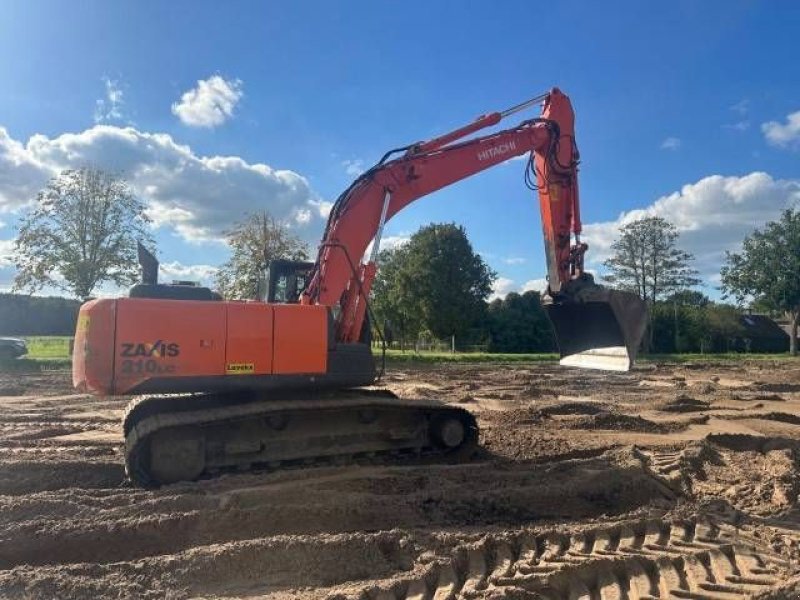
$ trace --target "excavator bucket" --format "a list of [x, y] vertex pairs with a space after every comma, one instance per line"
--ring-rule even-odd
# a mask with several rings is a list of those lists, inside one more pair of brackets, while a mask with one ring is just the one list
[[648, 321], [646, 304], [635, 294], [607, 289], [594, 283], [581, 288], [577, 294], [560, 297], [545, 302], [544, 307], [553, 327], [561, 357], [560, 365], [615, 371], [628, 371], [632, 367]]

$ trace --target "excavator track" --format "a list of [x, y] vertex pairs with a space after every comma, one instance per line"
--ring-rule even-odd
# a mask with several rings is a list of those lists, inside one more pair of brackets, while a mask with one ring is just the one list
[[267, 398], [265, 393], [212, 393], [144, 396], [134, 399], [128, 406], [123, 421], [126, 473], [136, 486], [151, 487], [212, 476], [224, 472], [265, 468], [274, 469], [349, 461], [364, 458], [390, 461], [427, 456], [449, 460], [462, 460], [472, 455], [477, 447], [478, 429], [474, 416], [462, 409], [431, 401], [405, 401], [385, 390], [358, 389], [325, 393], [288, 393]]

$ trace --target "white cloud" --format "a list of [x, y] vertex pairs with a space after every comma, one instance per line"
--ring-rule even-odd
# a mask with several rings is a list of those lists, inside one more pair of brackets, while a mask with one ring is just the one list
[[173, 260], [173, 262], [161, 263], [159, 269], [159, 280], [168, 283], [174, 280], [189, 281], [196, 281], [206, 285], [210, 285], [219, 268], [209, 265], [200, 264], [190, 265], [185, 265]]
[[547, 282], [546, 278], [528, 280], [520, 287], [515, 280], [504, 276], [499, 276], [492, 285], [492, 292], [487, 300], [491, 302], [497, 298], [504, 299], [509, 293], [514, 292], [522, 294], [528, 291], [536, 291], [542, 293], [547, 289]]
[[754, 172], [740, 177], [713, 175], [683, 186], [680, 190], [660, 198], [645, 208], [622, 213], [616, 220], [584, 225], [582, 239], [590, 245], [586, 260], [596, 267], [611, 255], [611, 246], [623, 225], [647, 216], [659, 216], [673, 223], [680, 233], [678, 245], [696, 256], [694, 265], [705, 280], [712, 281], [724, 263], [725, 251], [737, 251], [745, 236], [768, 221], [779, 218], [781, 211], [800, 202], [800, 180], [778, 180], [763, 172]]
[[0, 268], [14, 266], [14, 261], [12, 256], [12, 252], [14, 247], [14, 239], [9, 239], [7, 240], [0, 240]]
[[738, 114], [743, 116], [747, 114], [749, 110], [749, 106], [750, 102], [749, 99], [745, 98], [730, 107], [730, 110]]
[[205, 80], [198, 80], [197, 87], [189, 90], [182, 95], [180, 102], [173, 103], [172, 112], [186, 125], [196, 127], [212, 127], [220, 125], [233, 116], [234, 109], [242, 97], [242, 81], [238, 79], [232, 79], [226, 80], [217, 74]]
[[293, 212], [293, 220], [299, 225], [306, 225], [312, 221], [313, 215], [312, 211], [307, 208], [296, 208]]
[[743, 120], [730, 124], [724, 125], [724, 128], [740, 132], [748, 130], [751, 124], [749, 120]]
[[545, 278], [539, 278], [526, 281], [521, 288], [521, 292], [532, 291], [536, 291], [541, 293], [547, 290], [548, 283]]
[[527, 259], [523, 257], [507, 257], [502, 259], [505, 264], [512, 265], [520, 265], [526, 263]]
[[395, 249], [399, 247], [404, 245], [410, 241], [410, 234], [399, 234], [401, 235], [387, 236], [383, 236], [381, 243], [381, 249]]
[[787, 115], [785, 125], [775, 121], [766, 122], [762, 124], [761, 129], [764, 134], [767, 141], [774, 146], [792, 148], [796, 148], [800, 147], [800, 111]]
[[259, 163], [249, 163], [237, 156], [199, 156], [167, 134], [143, 132], [131, 127], [98, 125], [79, 133], [68, 133], [52, 138], [35, 134], [24, 144], [11, 138], [5, 129], [0, 128], [0, 213], [18, 210], [31, 200], [52, 176], [64, 169], [90, 165], [123, 174], [147, 205], [155, 226], [171, 229], [187, 241], [202, 242], [220, 240], [222, 232], [248, 212], [266, 209], [276, 218], [290, 224], [306, 240], [315, 240], [321, 229], [323, 214], [330, 207], [316, 195], [305, 178], [294, 171], [278, 169]]
[[[404, 245], [410, 241], [410, 234], [404, 233], [398, 234], [400, 235], [386, 236], [381, 237], [380, 250], [393, 250]], [[371, 254], [374, 241], [373, 239], [368, 245], [365, 251], [364, 256], [368, 258]]]
[[25, 146], [11, 137], [5, 128], [0, 125], [0, 213], [6, 213], [16, 210], [33, 199], [46, 181], [55, 172], [48, 165], [44, 164], [28, 151]]
[[355, 178], [361, 175], [365, 170], [365, 165], [364, 160], [361, 159], [343, 160], [341, 164], [344, 168], [347, 175]]
[[681, 140], [676, 137], [667, 137], [661, 144], [661, 149], [672, 150], [676, 150], [680, 148], [681, 144]]
[[103, 77], [103, 81], [105, 89], [104, 97], [97, 100], [94, 115], [94, 122], [99, 123], [123, 120], [122, 108], [124, 104], [124, 94], [118, 82], [107, 77]]
[[502, 299], [509, 293], [515, 290], [515, 281], [509, 278], [500, 276], [494, 282], [492, 286], [492, 292], [488, 299], [490, 301], [498, 298]]
[[313, 201], [313, 200], [309, 202], [315, 207], [318, 212], [319, 216], [324, 219], [327, 219], [330, 212], [332, 208], [334, 203], [329, 201], [319, 200], [321, 201]]
[[744, 118], [748, 115], [750, 100], [745, 98], [728, 108], [738, 116], [738, 120], [731, 124], [724, 124], [722, 128], [734, 131], [741, 132], [748, 130], [751, 124], [750, 119]]

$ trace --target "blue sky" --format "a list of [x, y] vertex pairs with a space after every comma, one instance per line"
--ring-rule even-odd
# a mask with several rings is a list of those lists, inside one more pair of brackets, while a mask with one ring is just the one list
[[[250, 210], [269, 209], [313, 244], [320, 238], [326, 207], [362, 168], [375, 162], [385, 150], [453, 129], [486, 112], [507, 107], [556, 85], [570, 95], [576, 110], [583, 214], [592, 265], [601, 263], [620, 224], [644, 214], [658, 214], [676, 222], [712, 294], [723, 251], [735, 249], [744, 234], [800, 201], [800, 4], [791, 1], [645, 2], [265, 2], [28, 2], [0, 3], [0, 277], [0, 288], [8, 288], [14, 272], [8, 254], [18, 218], [51, 174], [84, 163], [121, 171], [150, 206], [165, 277], [206, 279], [228, 255], [219, 232]], [[497, 293], [539, 286], [545, 271], [536, 197], [523, 185], [524, 162], [511, 161], [417, 202], [390, 222], [385, 236], [396, 242], [431, 221], [454, 221], [465, 226], [474, 246], [498, 273]]]

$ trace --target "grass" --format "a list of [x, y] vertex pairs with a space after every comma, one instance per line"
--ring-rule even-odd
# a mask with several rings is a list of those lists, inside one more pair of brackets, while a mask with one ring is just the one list
[[[68, 369], [72, 366], [69, 351], [70, 336], [30, 336], [24, 338], [28, 345], [28, 354], [23, 358], [0, 364], [0, 372], [37, 372]], [[503, 353], [471, 352], [467, 353], [433, 352], [422, 352], [418, 353], [389, 349], [386, 354], [387, 362], [392, 363], [423, 364], [454, 363], [503, 363], [556, 362], [559, 355], [552, 353], [515, 354]], [[686, 354], [656, 354], [638, 357], [637, 361], [641, 363], [683, 363], [695, 361], [706, 362], [741, 360], [777, 360], [790, 358], [788, 353], [776, 354], [741, 354], [737, 353], [715, 354], [704, 354], [688, 353]], [[374, 349], [375, 356], [380, 358], [380, 349]]]
[[[476, 352], [476, 353], [425, 352], [415, 353], [413, 351], [387, 350], [386, 355], [387, 362], [420, 363], [448, 363], [452, 362], [463, 363], [510, 362], [554, 362], [558, 361], [558, 355], [554, 353], [516, 354]], [[640, 355], [637, 359], [637, 363], [671, 363], [704, 362], [716, 362], [736, 360], [777, 360], [790, 358], [788, 353], [758, 354], [731, 353], [713, 354], [684, 353], [686, 354], [662, 354]], [[375, 348], [374, 353], [376, 357], [380, 357], [380, 350]]]
[[645, 362], [673, 362], [682, 363], [695, 361], [700, 362], [725, 361], [736, 360], [773, 360], [790, 359], [789, 351], [782, 353], [729, 353], [707, 354], [694, 353], [672, 354], [655, 354], [640, 356], [636, 361]]
[[[452, 362], [465, 363], [500, 362], [553, 362], [558, 359], [558, 355], [553, 353], [515, 354], [505, 353], [472, 352], [466, 353], [432, 352], [425, 352], [415, 353], [411, 351], [403, 352], [399, 350], [387, 349], [386, 354], [387, 362], [430, 363]], [[374, 351], [375, 357], [380, 357], [381, 353], [379, 349]]]
[[54, 371], [67, 371], [71, 370], [71, 359], [67, 358], [45, 358], [41, 359], [25, 357], [9, 361], [0, 361], [0, 373], [38, 373]]
[[32, 336], [25, 338], [28, 348], [28, 353], [25, 358], [36, 360], [51, 359], [70, 359], [69, 346], [71, 336]]
[[69, 352], [69, 343], [72, 338], [68, 336], [24, 336], [28, 349], [28, 354], [21, 358], [12, 361], [0, 362], [0, 372], [15, 372], [23, 373], [67, 370], [71, 369], [71, 358]]

